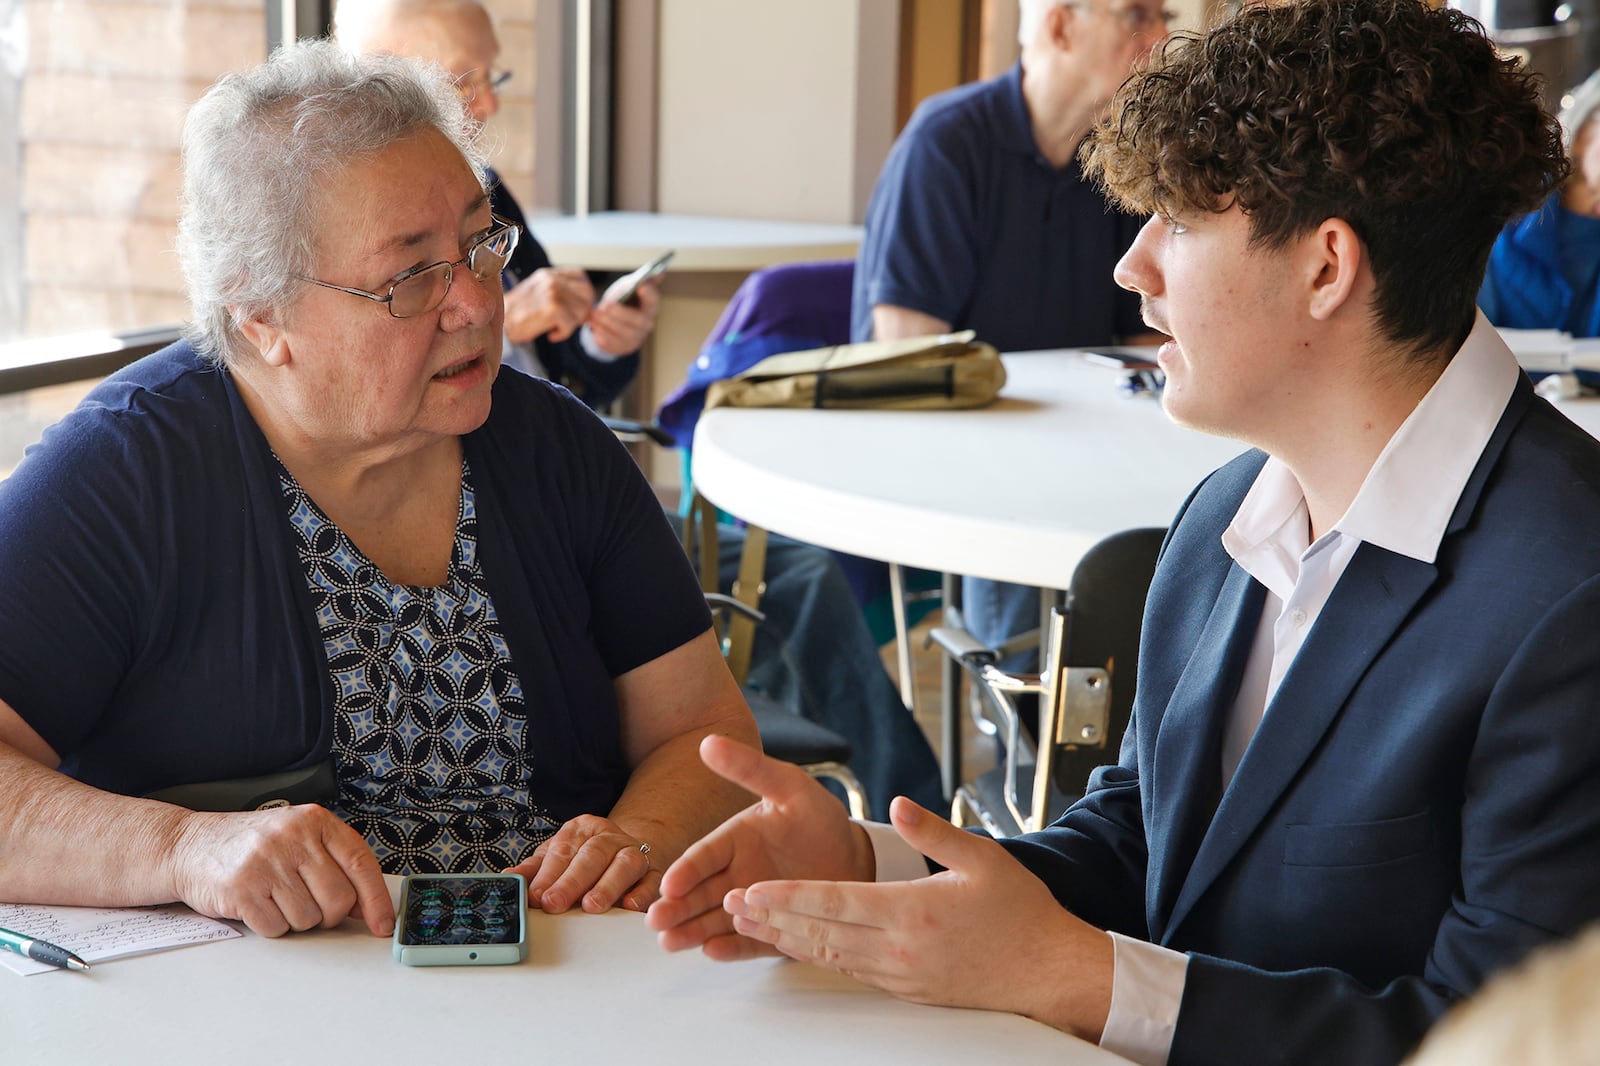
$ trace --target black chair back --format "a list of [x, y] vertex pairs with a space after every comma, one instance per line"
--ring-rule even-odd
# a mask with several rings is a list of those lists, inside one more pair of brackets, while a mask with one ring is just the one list
[[1111, 693], [1110, 717], [1104, 745], [1057, 748], [1054, 776], [1056, 787], [1068, 798], [1083, 794], [1089, 774], [1098, 766], [1115, 761], [1121, 738], [1130, 720], [1134, 697], [1140, 635], [1146, 598], [1166, 530], [1145, 527], [1114, 534], [1098, 542], [1075, 567], [1067, 599], [1067, 627], [1063, 660], [1066, 667], [1103, 667], [1110, 673]]

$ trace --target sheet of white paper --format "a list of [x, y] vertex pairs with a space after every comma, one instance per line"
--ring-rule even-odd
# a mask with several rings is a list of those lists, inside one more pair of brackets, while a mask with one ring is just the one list
[[[0, 903], [0, 927], [52, 943], [78, 955], [91, 964], [123, 957], [239, 937], [242, 931], [232, 924], [200, 916], [183, 904], [135, 908], [94, 908]], [[25, 976], [56, 969], [6, 950], [0, 950], [0, 966]]]

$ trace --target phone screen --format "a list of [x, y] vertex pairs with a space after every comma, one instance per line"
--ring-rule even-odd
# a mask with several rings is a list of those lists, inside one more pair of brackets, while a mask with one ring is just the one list
[[522, 882], [515, 877], [496, 875], [415, 875], [408, 879], [403, 909], [400, 943], [409, 946], [481, 944], [515, 944], [519, 941]]

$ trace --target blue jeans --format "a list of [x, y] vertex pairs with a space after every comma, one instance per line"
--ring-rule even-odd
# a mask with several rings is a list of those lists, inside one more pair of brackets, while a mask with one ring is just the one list
[[[1039, 628], [1041, 612], [1041, 593], [1039, 588], [985, 579], [962, 577], [962, 615], [967, 631], [988, 647], [996, 648], [1012, 637]], [[1040, 670], [1037, 643], [1000, 661], [999, 668], [1012, 673], [1031, 673]]]
[[[937, 761], [924, 732], [901, 701], [897, 687], [887, 673], [863, 615], [836, 560], [821, 548], [773, 535], [768, 543], [764, 575], [766, 589], [759, 604], [767, 620], [757, 627], [747, 685], [797, 713], [846, 737], [853, 749], [851, 767], [864, 785], [873, 819], [888, 821], [888, 805], [895, 795], [905, 795], [936, 813], [948, 814]], [[719, 529], [719, 590], [729, 592], [746, 542], [743, 529], [723, 525]]]

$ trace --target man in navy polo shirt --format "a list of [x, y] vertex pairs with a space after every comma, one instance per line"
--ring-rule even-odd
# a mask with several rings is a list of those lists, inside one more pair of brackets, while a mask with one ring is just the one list
[[[851, 327], [854, 341], [891, 339], [969, 329], [1003, 352], [1106, 344], [1145, 333], [1135, 296], [1115, 286], [1111, 270], [1132, 242], [1142, 220], [1117, 212], [1081, 174], [1076, 155], [1080, 143], [1136, 61], [1165, 36], [1168, 14], [1156, 0], [1020, 0], [1021, 61], [1004, 75], [934, 96], [920, 106], [892, 149], [870, 201], [854, 284]], [[964, 583], [965, 622], [976, 637], [993, 647], [1038, 625], [1038, 592], [1020, 586], [968, 579]], [[1007, 661], [1009, 668], [1026, 669], [1032, 653]]]

